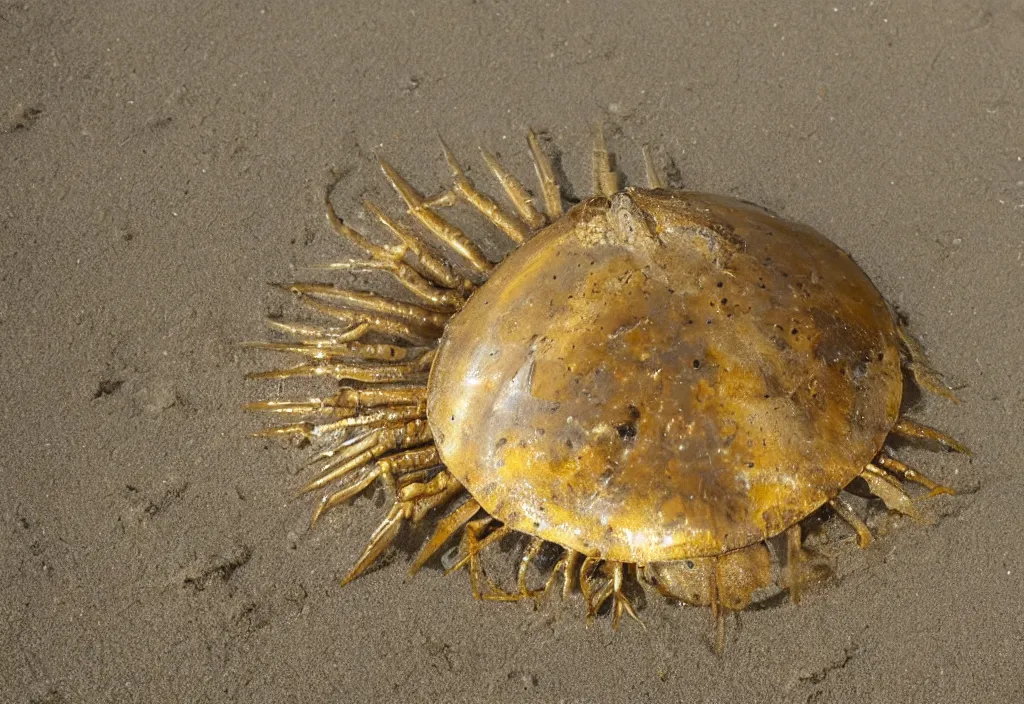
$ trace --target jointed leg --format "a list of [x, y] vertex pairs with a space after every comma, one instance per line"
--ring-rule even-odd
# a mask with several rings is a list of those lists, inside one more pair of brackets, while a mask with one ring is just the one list
[[266, 324], [273, 329], [283, 333], [291, 335], [305, 342], [309, 342], [326, 339], [334, 343], [341, 343], [357, 341], [370, 331], [368, 324], [362, 323], [345, 329], [327, 326], [313, 325], [298, 323], [285, 323], [268, 317]]
[[595, 193], [609, 197], [619, 190], [618, 177], [612, 166], [612, 159], [607, 149], [602, 125], [598, 123], [595, 127], [594, 134], [594, 145], [592, 155], [592, 168]]
[[443, 471], [427, 482], [410, 484], [403, 488], [390, 512], [374, 532], [368, 545], [350, 572], [342, 581], [343, 587], [364, 572], [388, 547], [397, 535], [403, 523], [407, 521], [414, 523], [418, 522], [431, 510], [446, 503], [463, 490], [461, 486], [447, 471]]
[[440, 548], [450, 537], [467, 523], [480, 509], [479, 503], [471, 497], [467, 501], [439, 521], [432, 536], [423, 547], [409, 570], [410, 576], [414, 575]]
[[[377, 268], [389, 271], [412, 292], [429, 302], [446, 309], [457, 309], [461, 304], [461, 295], [456, 291], [447, 291], [458, 286], [459, 281], [442, 262], [441, 276], [432, 276], [432, 282], [444, 288], [436, 287], [411, 266], [403, 261], [404, 251], [378, 245], [370, 241], [357, 231], [342, 221], [333, 208], [328, 193], [325, 197], [325, 205], [328, 221], [336, 234], [367, 252], [371, 256], [371, 261], [363, 261], [353, 260], [327, 265], [328, 269], [352, 270]], [[367, 210], [376, 215], [385, 225], [389, 227], [388, 217], [374, 205], [367, 203]], [[400, 237], [408, 249], [418, 256], [421, 248], [418, 240], [410, 236], [415, 242], [405, 242], [405, 237]], [[428, 274], [435, 274], [429, 266], [425, 266]]]
[[394, 450], [412, 449], [430, 442], [432, 438], [431, 432], [425, 419], [419, 419], [409, 422], [375, 429], [365, 436], [359, 437], [356, 441], [320, 455], [315, 460], [326, 456], [330, 460], [320, 468], [321, 474], [300, 490], [299, 496], [322, 487]]
[[405, 251], [412, 252], [423, 271], [423, 275], [435, 284], [444, 288], [439, 290], [454, 289], [450, 292], [462, 301], [462, 296], [460, 292], [472, 290], [473, 284], [467, 280], [453, 273], [450, 265], [443, 259], [434, 254], [426, 243], [417, 235], [386, 214], [381, 208], [369, 200], [364, 200], [364, 207], [368, 212], [376, 217], [394, 236], [400, 240]]
[[406, 381], [417, 376], [425, 376], [429, 370], [436, 350], [428, 350], [416, 359], [401, 363], [386, 365], [369, 365], [350, 363], [312, 363], [302, 364], [291, 367], [250, 373], [246, 378], [251, 379], [282, 379], [298, 377], [313, 377], [328, 376], [338, 380], [348, 380], [372, 383], [398, 383]]
[[579, 570], [579, 579], [581, 591], [583, 595], [586, 606], [587, 617], [590, 618], [593, 612], [592, 603], [594, 591], [593, 578], [594, 573], [601, 563], [601, 558], [586, 556], [583, 560]]
[[256, 341], [242, 343], [247, 348], [298, 354], [318, 360], [327, 360], [332, 358], [371, 361], [402, 361], [408, 355], [408, 348], [398, 345], [386, 344], [340, 343], [333, 340], [320, 338], [313, 340], [300, 342]]
[[493, 267], [480, 250], [463, 232], [429, 208], [422, 194], [417, 191], [383, 159], [379, 159], [380, 165], [388, 180], [406, 203], [408, 210], [420, 223], [462, 257], [480, 274], [487, 275]]
[[464, 199], [515, 243], [520, 246], [530, 236], [527, 226], [512, 216], [506, 213], [497, 203], [484, 193], [478, 190], [465, 174], [455, 157], [446, 145], [442, 142], [444, 153], [454, 179], [454, 192]]
[[565, 552], [555, 564], [543, 590], [545, 593], [549, 591], [553, 585], [560, 571], [563, 575], [562, 594], [563, 601], [569, 597], [575, 584], [576, 575], [581, 557], [581, 553], [571, 549], [565, 549]]
[[803, 552], [802, 545], [802, 532], [799, 522], [790, 527], [786, 532], [787, 544], [787, 556], [786, 567], [790, 601], [795, 604], [799, 604], [802, 579]]
[[[484, 571], [479, 559], [478, 554], [490, 544], [501, 539], [510, 533], [511, 529], [507, 526], [502, 526], [482, 538], [480, 537], [493, 521], [491, 517], [487, 516], [483, 518], [471, 521], [467, 524], [463, 534], [463, 544], [464, 556], [454, 565], [445, 571], [446, 575], [468, 566], [472, 591], [475, 599], [483, 600], [492, 594], [506, 594], [503, 590], [498, 589], [490, 580]], [[480, 587], [481, 581], [485, 581], [487, 585], [487, 591], [482, 591]]]
[[530, 196], [519, 180], [513, 175], [502, 167], [495, 157], [487, 151], [481, 150], [482, 155], [489, 168], [501, 184], [520, 217], [524, 220], [533, 232], [542, 228], [548, 223], [546, 217], [536, 209]]
[[546, 213], [549, 219], [553, 220], [563, 214], [560, 189], [556, 178], [551, 160], [544, 152], [535, 133], [531, 130], [528, 134], [528, 141], [544, 200]]
[[517, 573], [517, 583], [520, 598], [537, 596], [543, 590], [532, 590], [528, 589], [527, 584], [528, 569], [529, 565], [538, 555], [544, 544], [544, 540], [538, 537], [534, 537], [527, 548], [522, 555]]
[[829, 500], [830, 507], [857, 532], [858, 546], [865, 549], [872, 541], [873, 537], [868, 527], [864, 522], [842, 498], [838, 497]]
[[526, 582], [530, 563], [536, 558], [544, 543], [542, 539], [534, 537], [521, 556], [517, 572], [517, 582], [518, 592], [508, 592], [490, 583], [490, 591], [482, 595], [483, 600], [498, 601], [519, 601], [525, 598], [535, 598], [542, 590], [529, 590]]
[[866, 482], [872, 494], [881, 499], [888, 509], [919, 519], [920, 517], [911, 499], [905, 492], [897, 480], [883, 470], [872, 464], [868, 464], [860, 475]]
[[297, 299], [300, 304], [325, 316], [333, 318], [351, 326], [366, 325], [366, 332], [377, 332], [383, 335], [392, 336], [418, 344], [429, 345], [436, 343], [440, 336], [438, 327], [423, 323], [400, 320], [370, 311], [333, 306], [313, 296], [300, 294]]
[[922, 346], [902, 325], [898, 324], [897, 329], [900, 337], [909, 355], [909, 362], [906, 364], [918, 386], [927, 391], [942, 396], [955, 403], [959, 403], [959, 399], [952, 390], [947, 387], [943, 382], [940, 374], [936, 372], [929, 362]]
[[584, 561], [580, 571], [580, 578], [587, 606], [587, 618], [592, 618], [609, 598], [613, 599], [612, 613], [612, 628], [617, 631], [619, 621], [623, 612], [628, 613], [632, 618], [645, 627], [623, 590], [626, 565], [621, 562], [605, 562], [606, 569], [610, 568], [612, 574], [595, 593], [593, 582], [593, 574], [601, 562], [600, 558], [587, 557]]
[[348, 290], [331, 285], [312, 283], [300, 283], [296, 282], [281, 286], [286, 290], [295, 293], [315, 296], [337, 300], [344, 306], [371, 312], [410, 324], [423, 326], [440, 332], [450, 317], [449, 314], [428, 310], [418, 306], [366, 292]]
[[651, 189], [664, 189], [665, 185], [658, 172], [655, 166], [648, 147], [645, 145], [642, 150], [648, 185]]
[[619, 620], [624, 611], [630, 616], [646, 630], [646, 626], [636, 613], [630, 601], [623, 591], [625, 571], [625, 563], [614, 563], [612, 576], [613, 618], [612, 626], [613, 630], [617, 630]]
[[892, 431], [904, 437], [911, 438], [926, 439], [934, 441], [953, 451], [965, 454], [971, 454], [968, 448], [951, 436], [934, 428], [911, 421], [905, 418], [899, 418]]
[[880, 466], [903, 477], [905, 479], [919, 484], [929, 490], [929, 496], [933, 497], [940, 494], [947, 494], [952, 495], [956, 492], [949, 487], [937, 483], [930, 479], [920, 471], [912, 468], [902, 462], [884, 454], [878, 457], [877, 461]]

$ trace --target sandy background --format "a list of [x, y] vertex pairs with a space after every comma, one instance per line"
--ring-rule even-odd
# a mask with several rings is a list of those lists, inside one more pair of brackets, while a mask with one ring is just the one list
[[[1019, 2], [645, 3], [643, 10], [616, 3], [360, 3], [0, 2], [0, 638], [0, 702], [296, 701], [406, 701], [1015, 702], [1024, 700], [1024, 474], [1021, 469], [1024, 371], [1024, 4]], [[309, 532], [309, 502], [288, 503], [302, 454], [245, 437], [257, 424], [238, 409], [260, 391], [241, 376], [261, 363], [236, 343], [262, 334], [261, 317], [282, 301], [266, 284], [340, 252], [324, 224], [320, 200], [332, 168], [343, 174], [336, 202], [351, 215], [364, 193], [395, 205], [371, 157], [378, 147], [428, 191], [446, 179], [435, 138], [441, 132], [486, 183], [474, 147], [486, 144], [527, 177], [526, 126], [546, 131], [577, 194], [587, 192], [589, 124], [603, 117], [626, 174], [640, 177], [639, 145], [653, 143], [662, 164], [673, 158], [686, 186], [741, 195], [816, 226], [853, 254], [889, 299], [899, 306], [965, 401], [960, 407], [925, 399], [915, 417], [953, 431], [977, 451], [971, 460], [908, 448], [902, 454], [965, 493], [929, 504], [935, 526], [873, 516], [884, 535], [865, 552], [841, 540], [839, 578], [802, 603], [746, 613], [730, 625], [726, 656], [715, 658], [705, 645], [709, 613], [649, 600], [646, 633], [629, 622], [615, 635], [605, 619], [586, 628], [579, 605], [476, 604], [462, 575], [446, 579], [434, 568], [406, 584], [403, 555], [342, 591], [337, 583], [382, 515], [380, 498], [363, 498]]]

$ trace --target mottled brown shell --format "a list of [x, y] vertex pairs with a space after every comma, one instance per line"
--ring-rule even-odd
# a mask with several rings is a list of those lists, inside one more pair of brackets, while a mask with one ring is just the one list
[[865, 470], [897, 421], [902, 391], [899, 333], [886, 302], [849, 256], [817, 232], [735, 199], [696, 193], [630, 188], [610, 198], [587, 199], [511, 254], [448, 324], [429, 378], [428, 419], [444, 465], [488, 513], [512, 528], [602, 559], [640, 564], [722, 554], [774, 536], [813, 512]]

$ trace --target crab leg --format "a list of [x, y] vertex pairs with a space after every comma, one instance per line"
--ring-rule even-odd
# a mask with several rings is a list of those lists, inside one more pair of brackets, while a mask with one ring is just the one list
[[900, 338], [909, 354], [909, 359], [906, 364], [915, 381], [922, 389], [943, 397], [955, 403], [959, 403], [959, 399], [953, 391], [945, 385], [939, 373], [934, 370], [929, 361], [921, 344], [901, 324], [897, 324], [897, 330]]
[[332, 229], [338, 236], [370, 254], [373, 259], [382, 262], [395, 262], [394, 258], [387, 249], [372, 242], [356, 230], [344, 222], [336, 212], [330, 199], [330, 188], [325, 191], [324, 201], [326, 217]]
[[360, 340], [369, 330], [369, 326], [365, 322], [346, 329], [324, 326], [317, 326], [299, 323], [286, 323], [268, 318], [265, 322], [270, 327], [280, 332], [291, 335], [305, 342], [311, 342], [326, 339], [333, 343], [345, 343]]
[[[445, 575], [450, 574], [468, 564], [471, 586], [474, 598], [478, 600], [486, 600], [490, 594], [504, 594], [503, 590], [498, 589], [489, 579], [483, 569], [477, 556], [482, 550], [493, 542], [501, 539], [510, 533], [511, 529], [507, 526], [503, 526], [493, 531], [481, 540], [480, 536], [494, 520], [488, 516], [469, 522], [466, 526], [463, 536], [463, 544], [466, 554], [459, 562], [446, 570]], [[483, 593], [480, 589], [481, 578], [487, 581], [488, 591]]]
[[474, 522], [476, 526], [475, 530], [470, 530], [471, 525], [467, 526], [466, 539], [466, 554], [455, 564], [446, 570], [446, 575], [455, 572], [468, 564], [472, 566], [477, 554], [494, 542], [500, 540], [511, 533], [511, 529], [507, 526], [502, 526], [493, 531], [483, 538], [479, 537], [493, 519], [488, 518], [482, 522]]
[[293, 353], [317, 359], [344, 358], [377, 361], [401, 361], [408, 355], [408, 348], [396, 345], [380, 344], [339, 343], [329, 340], [319, 340], [315, 341], [295, 343], [291, 342], [266, 342], [258, 341], [242, 343], [245, 348]]
[[321, 434], [339, 431], [344, 428], [349, 428], [361, 426], [368, 426], [383, 425], [403, 421], [408, 421], [425, 418], [426, 410], [425, 403], [414, 405], [390, 407], [385, 407], [347, 417], [321, 425], [318, 429]]
[[346, 585], [363, 573], [387, 548], [391, 544], [405, 522], [417, 523], [431, 510], [445, 504], [462, 491], [462, 486], [450, 473], [443, 471], [427, 482], [410, 484], [403, 487], [395, 503], [387, 516], [374, 532], [366, 548], [352, 569], [342, 581], [342, 586]]
[[385, 160], [378, 158], [380, 165], [387, 179], [405, 202], [409, 213], [415, 217], [420, 223], [462, 257], [480, 274], [487, 275], [494, 265], [487, 260], [480, 249], [459, 229], [430, 209], [423, 195], [415, 189]]
[[563, 214], [560, 189], [554, 173], [553, 165], [549, 157], [542, 149], [534, 130], [529, 130], [528, 135], [528, 141], [544, 200], [546, 213], [549, 219], [553, 220]]
[[664, 189], [665, 185], [659, 174], [655, 165], [648, 146], [644, 145], [642, 148], [642, 153], [645, 166], [646, 176], [649, 188], [654, 189]]
[[[326, 214], [329, 223], [336, 234], [370, 254], [373, 262], [358, 262], [357, 260], [327, 265], [328, 269], [380, 268], [390, 272], [413, 293], [440, 307], [458, 307], [456, 299], [462, 300], [458, 293], [435, 288], [417, 271], [411, 266], [403, 261], [404, 250], [391, 250], [371, 242], [360, 233], [342, 221], [335, 211], [327, 193], [325, 197]], [[405, 241], [405, 237], [400, 236], [408, 249], [416, 254], [427, 273], [440, 276], [433, 276], [434, 282], [447, 288], [455, 288], [459, 282], [451, 273], [449, 268], [442, 261], [438, 266], [436, 259], [429, 256], [430, 261], [426, 261], [420, 255], [422, 248], [418, 242], [413, 244]], [[390, 226], [380, 209], [367, 202], [366, 208], [384, 222], [385, 226]]]
[[358, 389], [345, 388], [333, 397], [283, 400], [264, 400], [243, 404], [243, 410], [250, 412], [264, 412], [310, 416], [322, 414], [338, 417], [350, 417], [356, 415], [363, 409], [385, 406], [398, 407], [410, 405], [421, 405], [425, 403], [427, 390], [425, 386]]
[[422, 239], [386, 214], [379, 206], [368, 200], [364, 200], [364, 208], [373, 215], [397, 238], [401, 241], [405, 249], [413, 253], [423, 270], [425, 276], [439, 286], [449, 289], [456, 289], [452, 293], [457, 295], [459, 291], [471, 290], [474, 286], [470, 281], [454, 274], [448, 263], [433, 253]]
[[392, 275], [407, 290], [417, 297], [422, 305], [436, 312], [452, 313], [457, 311], [466, 300], [459, 292], [435, 286], [411, 267], [405, 265], [406, 273], [387, 262], [350, 259], [311, 267], [317, 270], [354, 272], [383, 271]]
[[624, 610], [630, 616], [646, 630], [646, 626], [636, 613], [630, 601], [623, 591], [625, 568], [625, 564], [620, 562], [613, 563], [613, 570], [611, 582], [612, 586], [613, 608], [613, 617], [612, 626], [613, 630], [617, 630], [619, 621]]
[[954, 495], [955, 491], [949, 487], [936, 483], [921, 472], [910, 467], [904, 463], [889, 456], [885, 455], [881, 455], [876, 460], [880, 466], [901, 476], [905, 479], [919, 484], [929, 490], [929, 496], [933, 497], [940, 494], [945, 494]]
[[352, 407], [356, 408], [417, 403], [425, 401], [427, 396], [427, 390], [425, 386], [415, 385], [417, 386], [405, 386], [383, 387], [364, 389], [344, 388], [327, 400], [330, 405], [338, 407]]
[[555, 564], [543, 590], [544, 592], [548, 592], [552, 587], [560, 570], [563, 575], [562, 596], [563, 600], [570, 596], [575, 583], [581, 553], [567, 548], [564, 553]]
[[865, 549], [872, 541], [873, 537], [868, 527], [864, 522], [842, 498], [837, 497], [828, 501], [831, 508], [856, 531], [858, 539], [858, 546]]
[[348, 480], [345, 487], [321, 498], [314, 511], [310, 523], [311, 527], [316, 525], [323, 513], [356, 496], [370, 486], [381, 474], [380, 464], [367, 464], [346, 478]]
[[800, 590], [802, 582], [802, 566], [803, 562], [802, 533], [800, 525], [796, 523], [786, 531], [787, 547], [787, 557], [786, 564], [790, 601], [795, 604], [800, 604]]
[[523, 244], [529, 236], [528, 229], [524, 224], [505, 212], [493, 199], [477, 189], [467, 176], [453, 154], [442, 141], [442, 146], [446, 160], [452, 173], [454, 182], [453, 189], [455, 193], [469, 203], [488, 220], [500, 230], [517, 245]]
[[432, 328], [411, 324], [388, 317], [370, 312], [330, 306], [311, 296], [299, 294], [298, 300], [303, 305], [322, 314], [355, 326], [362, 324], [367, 326], [366, 333], [371, 331], [404, 339], [415, 343], [428, 344], [435, 343], [440, 336], [440, 332], [436, 327]]
[[592, 155], [592, 164], [594, 188], [595, 192], [607, 197], [611, 196], [619, 190], [619, 179], [612, 166], [612, 158], [607, 149], [604, 134], [603, 125], [599, 122], [594, 128], [594, 145]]
[[415, 325], [423, 325], [440, 331], [451, 315], [427, 310], [418, 306], [394, 300], [371, 293], [343, 289], [330, 285], [311, 283], [291, 283], [280, 286], [285, 290], [295, 293], [339, 300], [344, 306], [351, 306], [361, 310], [365, 310]]
[[251, 379], [282, 379], [296, 377], [311, 377], [328, 376], [340, 380], [351, 380], [372, 383], [390, 383], [404, 381], [414, 376], [424, 374], [428, 371], [432, 362], [435, 350], [429, 350], [415, 360], [391, 365], [365, 365], [338, 363], [312, 364], [303, 364], [288, 368], [249, 373], [246, 378]]
[[481, 150], [482, 156], [494, 175], [501, 184], [511, 202], [519, 215], [533, 231], [543, 228], [547, 223], [546, 217], [536, 209], [530, 196], [519, 180], [513, 175], [502, 167], [495, 157], [485, 150]]
[[385, 457], [377, 462], [381, 469], [381, 474], [389, 483], [397, 494], [400, 489], [397, 484], [400, 478], [404, 483], [412, 477], [428, 474], [430, 470], [440, 466], [441, 462], [437, 447], [432, 444]]
[[267, 412], [285, 414], [312, 415], [325, 414], [343, 417], [350, 417], [359, 413], [361, 409], [385, 406], [399, 407], [409, 405], [421, 405], [425, 403], [427, 390], [425, 386], [402, 387], [392, 387], [361, 389], [344, 388], [336, 395], [325, 398], [311, 398], [299, 400], [263, 400], [244, 404], [243, 409], [249, 412]]
[[439, 521], [433, 534], [427, 543], [423, 547], [409, 570], [409, 576], [415, 575], [422, 567], [452, 535], [464, 526], [480, 509], [479, 503], [471, 497], [456, 509]]
[[593, 578], [593, 574], [599, 566], [602, 558], [590, 556], [585, 556], [579, 569], [579, 582], [586, 606], [587, 616], [588, 620], [596, 610], [592, 608], [592, 603], [594, 591]]
[[901, 436], [909, 438], [926, 439], [937, 442], [952, 451], [970, 455], [971, 453], [968, 448], [951, 436], [936, 429], [925, 425], [916, 423], [905, 418], [899, 418], [892, 431]]
[[595, 557], [586, 557], [580, 569], [580, 582], [587, 607], [587, 619], [591, 618], [597, 613], [608, 598], [613, 598], [613, 615], [612, 628], [617, 631], [619, 620], [624, 611], [645, 628], [646, 626], [636, 613], [630, 601], [623, 591], [626, 563], [618, 562], [609, 562], [603, 563], [611, 568], [611, 576], [595, 593], [593, 581], [593, 575], [601, 564], [601, 558]]
[[245, 405], [245, 410], [253, 411], [294, 412], [305, 415], [326, 412], [341, 419], [325, 422], [302, 421], [295, 423], [269, 427], [256, 432], [252, 436], [269, 438], [290, 435], [310, 439], [361, 426], [379, 426], [398, 421], [413, 420], [425, 418], [425, 405], [393, 406], [369, 413], [361, 413], [356, 409], [334, 408], [325, 408], [311, 411], [301, 406], [274, 406], [274, 401], [264, 401]]
[[911, 499], [902, 488], [897, 480], [880, 468], [869, 463], [862, 472], [860, 476], [865, 480], [872, 494], [881, 499], [888, 509], [919, 519], [920, 516]]
[[529, 545], [521, 557], [517, 573], [517, 579], [518, 593], [509, 593], [492, 587], [492, 592], [483, 597], [487, 600], [502, 601], [519, 601], [524, 598], [536, 597], [542, 591], [528, 589], [526, 582], [529, 564], [536, 558], [545, 543], [541, 538], [533, 537]]
[[320, 516], [326, 511], [358, 495], [380, 477], [386, 477], [393, 483], [395, 477], [408, 475], [422, 469], [438, 466], [439, 460], [436, 447], [432, 446], [398, 453], [381, 459], [375, 463], [365, 465], [353, 474], [348, 476], [345, 487], [331, 494], [322, 497], [311, 519], [311, 525], [315, 525]]
[[348, 447], [336, 457], [331, 457], [330, 461], [321, 468], [321, 475], [306, 485], [298, 492], [298, 496], [323, 487], [345, 475], [379, 458], [388, 452], [418, 447], [432, 440], [430, 430], [425, 419], [418, 419], [404, 424], [384, 427], [376, 430]]
[[720, 587], [719, 583], [720, 577], [719, 570], [720, 566], [720, 562], [718, 558], [712, 558], [714, 562], [714, 569], [710, 579], [710, 601], [712, 609], [712, 615], [715, 621], [715, 634], [713, 644], [713, 650], [716, 655], [720, 655], [724, 652], [725, 638], [725, 621], [726, 609], [720, 602]]

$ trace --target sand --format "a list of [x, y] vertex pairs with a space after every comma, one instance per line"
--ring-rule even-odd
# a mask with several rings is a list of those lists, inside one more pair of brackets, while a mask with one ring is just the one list
[[[510, 3], [122, 2], [0, 4], [0, 572], [0, 700], [7, 702], [393, 701], [1016, 702], [1024, 700], [1024, 474], [1021, 469], [1024, 370], [1024, 3], [691, 3]], [[246, 437], [259, 424], [239, 407], [265, 390], [241, 378], [268, 361], [237, 344], [263, 334], [261, 318], [285, 303], [265, 282], [287, 280], [342, 252], [322, 217], [322, 191], [337, 171], [336, 202], [356, 223], [362, 195], [396, 205], [372, 159], [379, 149], [427, 191], [447, 178], [436, 139], [440, 133], [486, 183], [476, 145], [497, 150], [522, 176], [529, 176], [524, 130], [535, 126], [558, 151], [575, 195], [587, 194], [590, 125], [603, 119], [626, 176], [641, 178], [640, 146], [649, 143], [687, 187], [736, 194], [819, 228], [851, 253], [896, 306], [964, 400], [960, 406], [924, 397], [913, 416], [958, 435], [976, 451], [971, 459], [905, 446], [899, 453], [962, 493], [922, 503], [930, 523], [871, 514], [879, 540], [862, 552], [836, 528], [837, 577], [794, 606], [786, 602], [730, 620], [726, 653], [718, 658], [707, 648], [710, 614], [650, 598], [643, 609], [646, 631], [629, 622], [614, 634], [607, 618], [585, 625], [580, 602], [504, 605], [474, 602], [464, 576], [444, 577], [435, 566], [407, 582], [408, 547], [344, 590], [337, 585], [384, 511], [382, 495], [367, 496], [308, 530], [311, 501], [291, 501], [303, 452]]]

